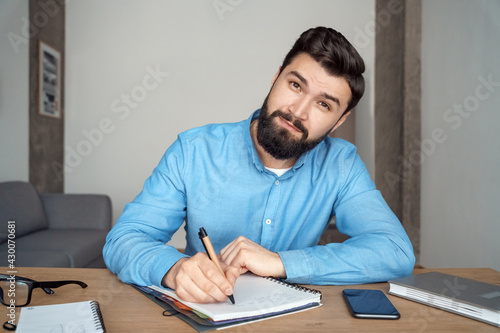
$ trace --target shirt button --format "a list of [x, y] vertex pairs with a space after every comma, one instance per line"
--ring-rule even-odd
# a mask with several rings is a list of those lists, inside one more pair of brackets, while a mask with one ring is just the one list
[[279, 185], [279, 180], [276, 180], [275, 183], [275, 185]]
[[269, 219], [268, 219], [264, 222], [268, 225], [272, 224], [271, 223], [271, 220]]

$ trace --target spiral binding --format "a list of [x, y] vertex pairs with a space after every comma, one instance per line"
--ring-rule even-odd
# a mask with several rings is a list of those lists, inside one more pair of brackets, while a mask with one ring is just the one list
[[99, 303], [96, 301], [92, 301], [91, 304], [93, 319], [94, 325], [96, 329], [102, 329], [103, 333], [106, 333], [106, 328], [105, 330], [104, 322], [100, 308]]
[[291, 288], [293, 289], [302, 291], [316, 295], [318, 294], [320, 295], [320, 299], [322, 298], [322, 294], [320, 290], [313, 289], [296, 284], [289, 283], [282, 279], [273, 277], [265, 277], [266, 279], [277, 283]]

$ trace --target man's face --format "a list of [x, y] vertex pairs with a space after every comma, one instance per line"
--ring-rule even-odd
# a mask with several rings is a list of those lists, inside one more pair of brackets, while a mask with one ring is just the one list
[[348, 113], [342, 117], [351, 97], [351, 91], [347, 82], [344, 78], [333, 76], [328, 73], [313, 58], [306, 54], [299, 54], [290, 64], [284, 68], [282, 72], [278, 71], [273, 79], [273, 85], [262, 107], [257, 129], [257, 139], [260, 145], [272, 156], [277, 159], [286, 159], [297, 158], [320, 143], [327, 135], [339, 126], [347, 117]]

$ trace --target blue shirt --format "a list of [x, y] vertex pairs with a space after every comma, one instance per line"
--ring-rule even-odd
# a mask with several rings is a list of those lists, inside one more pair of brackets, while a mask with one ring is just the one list
[[[264, 167], [253, 144], [250, 134], [250, 122], [258, 117], [259, 109], [246, 121], [228, 124], [213, 124], [183, 132], [168, 149], [144, 185], [142, 192], [128, 205], [108, 235], [103, 254], [108, 268], [124, 282], [142, 285], [160, 285], [164, 275], [180, 258], [205, 251], [197, 233], [200, 227], [205, 228], [217, 253], [226, 245], [241, 235], [280, 255], [287, 274], [287, 282], [306, 284], [355, 284], [382, 281], [411, 274], [415, 260], [411, 243], [399, 221], [387, 205], [371, 179], [354, 146], [344, 140], [327, 137], [318, 146], [301, 156], [292, 168], [279, 177]], [[346, 242], [318, 246], [318, 241], [334, 215], [338, 231], [351, 236]], [[180, 253], [173, 247], [165, 245], [185, 221], [186, 243], [185, 254]]]

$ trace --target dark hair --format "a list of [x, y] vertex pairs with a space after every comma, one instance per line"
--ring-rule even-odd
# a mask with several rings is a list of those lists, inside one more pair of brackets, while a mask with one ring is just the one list
[[308, 30], [302, 33], [286, 56], [281, 67], [281, 71], [294, 60], [294, 58], [300, 54], [305, 53], [309, 55], [321, 65], [329, 74], [344, 78], [350, 87], [352, 96], [345, 111], [346, 112], [355, 107], [363, 95], [365, 87], [364, 79], [362, 74], [365, 70], [364, 61], [356, 50], [342, 34], [331, 28], [323, 27], [317, 27]]

